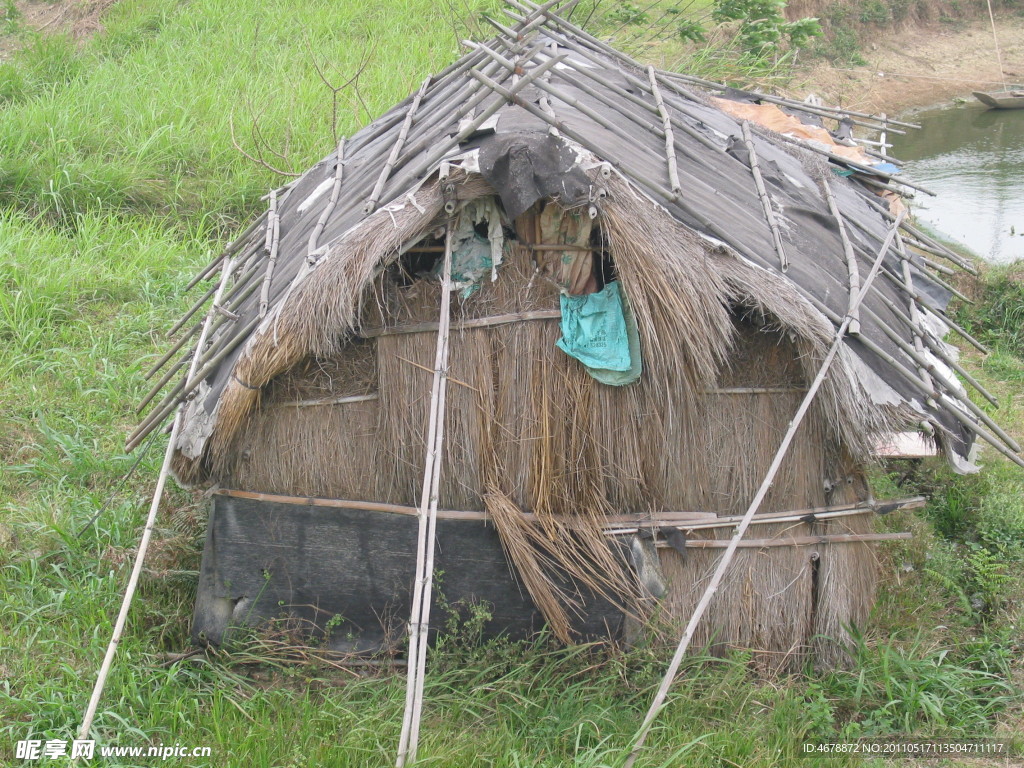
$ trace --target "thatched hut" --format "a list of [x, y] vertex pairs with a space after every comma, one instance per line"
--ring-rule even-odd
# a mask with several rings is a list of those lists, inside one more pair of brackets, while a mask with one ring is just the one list
[[[627, 617], [687, 617], [739, 514], [745, 509], [864, 276], [893, 224], [887, 166], [810, 123], [829, 112], [817, 107], [781, 110], [755, 94], [698, 91], [684, 76], [641, 67], [550, 11], [539, 8], [441, 73], [293, 183], [270, 194], [269, 209], [200, 276], [218, 279], [193, 312], [215, 297], [205, 324], [186, 317], [177, 351], [196, 343], [153, 389], [148, 404], [196, 354], [193, 372], [171, 387], [129, 441], [134, 447], [184, 400], [173, 468], [182, 484], [215, 488], [194, 632], [216, 642], [229, 624], [289, 613], [364, 646], [378, 644], [407, 618], [441, 302], [440, 266], [449, 243], [455, 292], [451, 305], [436, 562], [447, 606], [465, 599], [489, 605], [488, 632], [526, 633], [546, 622], [561, 640], [621, 633]], [[898, 433], [922, 433], [963, 470], [976, 433], [1007, 449], [956, 379], [944, 308], [950, 293], [931, 257], [957, 258], [909, 227], [893, 245], [762, 509], [697, 641], [752, 648], [771, 666], [798, 664], [821, 637], [837, 638], [867, 616], [874, 585], [873, 517], [879, 509], [864, 479], [878, 441]], [[826, 641], [818, 650], [825, 661], [836, 653]]]

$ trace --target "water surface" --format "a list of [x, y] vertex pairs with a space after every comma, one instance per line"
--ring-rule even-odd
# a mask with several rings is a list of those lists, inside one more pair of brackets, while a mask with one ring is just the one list
[[907, 162], [903, 170], [907, 177], [938, 193], [936, 198], [918, 192], [912, 204], [914, 215], [929, 227], [967, 246], [978, 255], [992, 262], [1003, 263], [1024, 259], [1024, 110], [985, 110], [975, 103], [918, 112], [908, 121], [919, 123], [923, 130], [907, 129], [907, 135], [889, 134], [892, 156]]

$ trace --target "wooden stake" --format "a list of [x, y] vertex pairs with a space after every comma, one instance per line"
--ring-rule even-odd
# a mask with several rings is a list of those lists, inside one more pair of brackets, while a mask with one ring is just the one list
[[[110, 640], [77, 736], [81, 740], [88, 739], [92, 725], [127, 619], [128, 612], [137, 587], [154, 528], [157, 514], [172, 461], [176, 439], [182, 423], [182, 413], [180, 410], [174, 420], [169, 440], [132, 570]], [[235, 265], [234, 259], [229, 259], [222, 268], [222, 275], [213, 304], [217, 304]], [[200, 348], [205, 341], [215, 311], [210, 307], [198, 344]], [[190, 369], [190, 375], [194, 372], [198, 362], [198, 355], [194, 355]]]
[[419, 524], [417, 546], [417, 565], [409, 630], [409, 652], [405, 710], [396, 763], [396, 768], [415, 762], [422, 711], [422, 703], [432, 591], [436, 528], [443, 445], [450, 316], [452, 246], [452, 223], [450, 219], [446, 228], [445, 253], [442, 274], [441, 303], [430, 406], [426, 456], [419, 512]]
[[[797, 431], [823, 382], [830, 367], [843, 343], [843, 339], [853, 319], [848, 313], [836, 333], [835, 338], [814, 380], [792, 420], [763, 481], [737, 528], [714, 573], [694, 611], [680, 640], [674, 655], [639, 731], [633, 747], [624, 764], [624, 768], [632, 767], [641, 750], [652, 725], [664, 704], [666, 697], [698, 624], [706, 611], [724, 576], [747, 529], [769, 490]], [[904, 214], [901, 213], [890, 230], [854, 303], [854, 309], [864, 299], [883, 262], [891, 242], [896, 235]]]

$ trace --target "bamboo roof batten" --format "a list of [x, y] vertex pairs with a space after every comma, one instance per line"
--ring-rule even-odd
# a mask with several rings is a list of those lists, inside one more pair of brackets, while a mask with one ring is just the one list
[[[311, 263], [318, 259], [319, 239], [329, 219], [336, 207], [344, 178], [346, 138], [342, 137], [338, 144], [335, 156], [335, 170], [333, 184], [330, 196], [321, 213], [309, 237], [306, 252], [307, 261]], [[418, 106], [418, 100], [422, 93], [422, 88], [414, 104]], [[386, 166], [384, 179], [391, 167]], [[403, 135], [406, 130], [408, 120], [403, 126]], [[261, 316], [265, 314], [261, 304]], [[429, 79], [424, 84], [426, 86]]]
[[277, 209], [277, 193], [272, 193], [270, 199], [270, 213], [268, 219], [268, 236], [265, 248], [267, 255], [266, 269], [261, 287], [261, 294], [259, 308], [259, 317], [264, 318], [268, 310], [270, 290], [278, 256], [280, 237], [280, 219]]
[[850, 310], [853, 316], [853, 320], [850, 331], [852, 335], [860, 335], [860, 324], [859, 307], [853, 306], [855, 296], [859, 292], [860, 284], [859, 271], [853, 246], [847, 233], [845, 221], [837, 205], [834, 194], [826, 177], [822, 182], [830, 212], [836, 221], [844, 252], [847, 263], [849, 279]]
[[411, 105], [402, 124], [399, 134], [368, 200], [363, 208], [363, 214], [369, 214], [375, 210], [385, 183], [394, 167], [400, 152], [405, 143], [411, 126], [424, 94], [431, 82], [431, 78], [429, 77], [424, 80]]
[[682, 190], [679, 178], [674, 142], [674, 138], [671, 120], [658, 86], [653, 65], [648, 68], [649, 80], [657, 111], [662, 121], [662, 130], [665, 140], [665, 150], [671, 191], [675, 194], [679, 194]]
[[[922, 324], [917, 302], [914, 297], [915, 294], [910, 266], [902, 239], [897, 235], [895, 243], [901, 256], [900, 262], [903, 281], [906, 290], [909, 315], [911, 323], [911, 329], [915, 350], [920, 357], [924, 357], [925, 351], [921, 333]], [[919, 369], [924, 385], [932, 387], [931, 375], [926, 368]]]
[[[779, 260], [780, 271], [784, 273], [788, 271], [789, 263], [778, 225], [774, 213], [772, 202], [762, 176], [756, 150], [751, 133], [749, 121], [742, 121], [742, 134], [744, 143], [748, 152], [751, 172], [766, 221], [770, 229], [774, 247]], [[852, 329], [851, 333], [859, 333], [859, 322], [855, 319], [856, 330]], [[651, 72], [652, 84], [654, 81], [653, 66]], [[851, 282], [851, 303], [854, 292]]]

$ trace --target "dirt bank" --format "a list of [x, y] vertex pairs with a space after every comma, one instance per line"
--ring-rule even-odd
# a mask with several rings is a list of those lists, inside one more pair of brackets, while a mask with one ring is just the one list
[[[799, 70], [788, 90], [791, 96], [802, 98], [809, 93], [816, 93], [827, 103], [865, 112], [895, 114], [961, 97], [971, 98], [971, 91], [999, 89], [1001, 84], [991, 28], [987, 19], [979, 19], [973, 23], [939, 24], [924, 28], [910, 29], [877, 39], [863, 48], [861, 55], [868, 65], [858, 66], [812, 61]], [[1024, 17], [1009, 14], [997, 18], [997, 31], [1004, 73], [1009, 83], [1024, 84]]]

